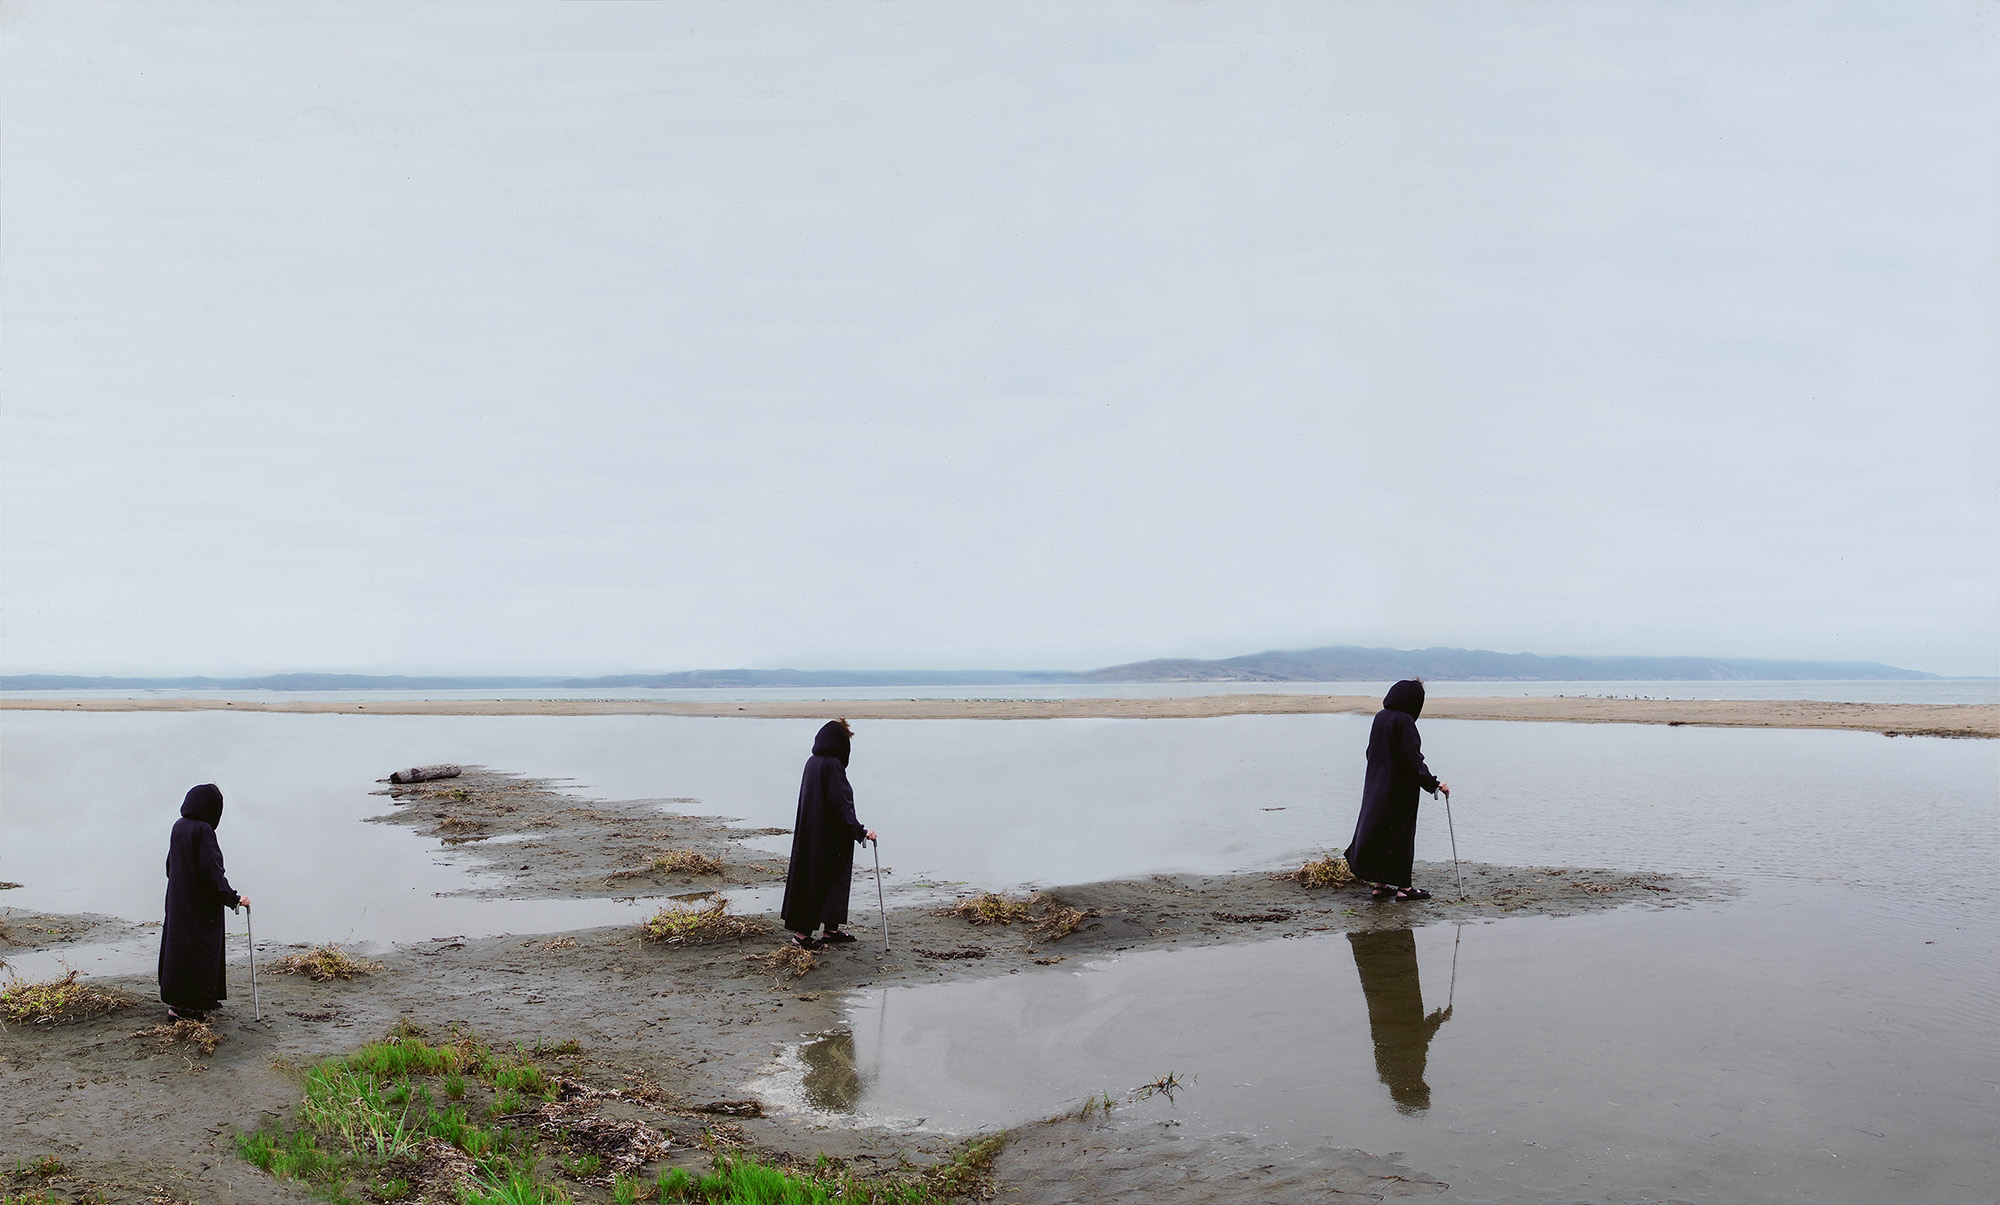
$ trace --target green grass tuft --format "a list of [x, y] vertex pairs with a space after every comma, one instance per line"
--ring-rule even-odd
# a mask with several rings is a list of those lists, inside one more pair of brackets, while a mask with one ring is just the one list
[[554, 1185], [539, 1181], [530, 1175], [510, 1170], [502, 1176], [468, 1189], [463, 1199], [463, 1205], [566, 1205], [571, 1199], [568, 1193]]

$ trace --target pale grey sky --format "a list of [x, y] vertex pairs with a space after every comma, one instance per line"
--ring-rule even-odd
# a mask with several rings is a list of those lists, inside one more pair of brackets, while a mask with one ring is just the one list
[[0, 654], [9, 673], [607, 672], [729, 666], [1082, 668], [1137, 658], [1349, 643], [1569, 652], [1868, 658], [1946, 673], [2000, 673], [2000, 7], [1994, 0], [1868, 4], [744, 2], [630, 4], [8, 3], [0, 16]]

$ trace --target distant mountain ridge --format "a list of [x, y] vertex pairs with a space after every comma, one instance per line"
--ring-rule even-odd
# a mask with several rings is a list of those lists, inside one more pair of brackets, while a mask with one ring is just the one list
[[0, 675], [0, 690], [276, 690], [280, 691], [687, 688], [1010, 685], [1168, 682], [1309, 682], [1386, 681], [1409, 677], [1465, 681], [1940, 680], [1941, 675], [1870, 662], [1670, 657], [1573, 657], [1441, 647], [1412, 650], [1331, 645], [1305, 650], [1273, 650], [1218, 660], [1157, 659], [1087, 671], [820, 671], [732, 669], [590, 677], [524, 676], [424, 676], [290, 673], [241, 678], [189, 677], [95, 677], [44, 674]]
[[1860, 680], [1937, 680], [1940, 675], [1872, 662], [1738, 659], [1690, 657], [1574, 657], [1440, 647], [1411, 650], [1349, 646], [1329, 646], [1305, 650], [1275, 650], [1218, 660], [1158, 659], [1115, 666], [1076, 675], [1079, 682], [1241, 681], [1248, 682], [1388, 681], [1411, 677], [1465, 681], [1505, 681]]

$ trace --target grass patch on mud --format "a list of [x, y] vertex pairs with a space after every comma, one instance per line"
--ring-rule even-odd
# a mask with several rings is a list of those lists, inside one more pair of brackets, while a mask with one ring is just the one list
[[[596, 1108], [621, 1094], [591, 1087], [534, 1061], [541, 1054], [581, 1054], [575, 1042], [496, 1048], [471, 1033], [454, 1032], [435, 1043], [414, 1026], [398, 1030], [343, 1057], [325, 1059], [298, 1072], [302, 1097], [291, 1126], [269, 1125], [234, 1137], [239, 1157], [336, 1205], [401, 1202], [441, 1205], [563, 1205], [575, 1201], [797, 1202], [866, 1205], [940, 1205], [985, 1191], [1003, 1135], [972, 1142], [955, 1158], [924, 1171], [910, 1166], [865, 1178], [824, 1154], [810, 1164], [768, 1159], [708, 1130], [679, 1139], [644, 1122], [600, 1114]], [[683, 1157], [708, 1155], [706, 1170], [668, 1164], [677, 1140]]]
[[525, 1050], [503, 1052], [466, 1033], [435, 1045], [408, 1031], [368, 1044], [347, 1057], [322, 1060], [300, 1073], [302, 1096], [295, 1128], [269, 1127], [236, 1135], [236, 1150], [240, 1157], [281, 1179], [298, 1182], [323, 1199], [338, 1202], [418, 1200], [460, 1202], [568, 1202], [569, 1194], [540, 1174], [545, 1160], [536, 1148], [536, 1133], [503, 1122], [559, 1095], [559, 1081], [529, 1059]]
[[698, 908], [669, 903], [640, 925], [640, 938], [647, 942], [669, 945], [704, 945], [736, 940], [768, 931], [768, 922], [729, 913], [730, 901], [719, 897]]
[[124, 992], [99, 987], [79, 979], [78, 971], [72, 970], [61, 976], [47, 980], [30, 981], [16, 978], [0, 987], [0, 1024], [22, 1024], [45, 1027], [72, 1023], [132, 1006], [138, 999]]
[[287, 975], [300, 975], [317, 982], [352, 979], [380, 969], [380, 964], [348, 955], [338, 944], [314, 947], [303, 953], [290, 954], [276, 960], [267, 967], [268, 973]]
[[824, 1154], [811, 1165], [788, 1167], [765, 1161], [741, 1150], [716, 1153], [709, 1172], [701, 1175], [679, 1167], [662, 1170], [651, 1185], [621, 1180], [613, 1193], [619, 1205], [654, 1198], [661, 1202], [693, 1202], [709, 1205], [752, 1203], [779, 1205], [935, 1205], [983, 1197], [992, 1184], [992, 1164], [1008, 1138], [1005, 1133], [986, 1136], [969, 1143], [955, 1158], [914, 1176], [864, 1180]]
[[[57, 1156], [50, 1154], [31, 1161], [17, 1159], [7, 1178], [10, 1184], [0, 1186], [0, 1205], [70, 1205], [69, 1199], [51, 1190], [46, 1182], [70, 1177], [74, 1173]], [[81, 1202], [104, 1203], [105, 1199], [100, 1191], [76, 1197]], [[29, 1182], [35, 1182], [33, 1187], [27, 1186]]]

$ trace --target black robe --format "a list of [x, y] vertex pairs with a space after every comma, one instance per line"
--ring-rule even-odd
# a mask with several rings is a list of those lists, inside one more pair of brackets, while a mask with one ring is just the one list
[[1416, 1113], [1430, 1108], [1430, 1090], [1426, 1080], [1428, 1048], [1439, 1027], [1449, 1018], [1448, 1008], [1425, 1016], [1413, 932], [1407, 929], [1348, 933], [1367, 1006], [1377, 1071], [1399, 1112]]
[[227, 879], [215, 829], [222, 815], [223, 797], [213, 784], [201, 784], [189, 790], [172, 831], [166, 866], [168, 883], [158, 973], [161, 1000], [179, 1010], [202, 1012], [226, 998], [223, 907], [236, 908], [239, 898]]
[[832, 928], [847, 922], [855, 844], [865, 840], [866, 828], [856, 818], [852, 790], [845, 773], [850, 754], [850, 736], [840, 724], [831, 721], [820, 730], [802, 776], [791, 858], [780, 916], [785, 929], [807, 935], [823, 923]]
[[1352, 842], [1344, 855], [1351, 870], [1361, 880], [1411, 887], [1419, 789], [1435, 791], [1439, 784], [1424, 762], [1416, 722], [1425, 701], [1421, 682], [1407, 680], [1396, 683], [1384, 698], [1384, 708], [1375, 716], [1367, 749], [1364, 794]]

